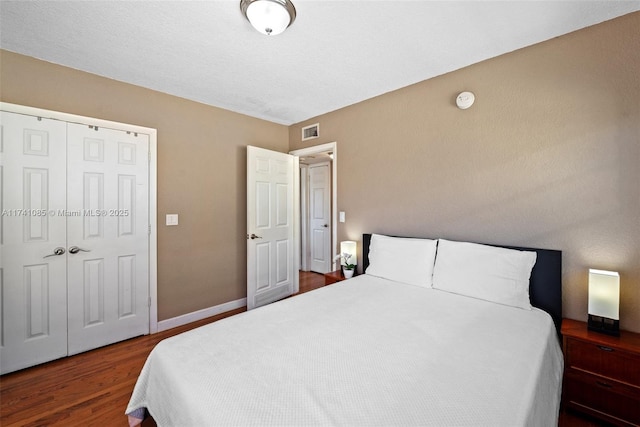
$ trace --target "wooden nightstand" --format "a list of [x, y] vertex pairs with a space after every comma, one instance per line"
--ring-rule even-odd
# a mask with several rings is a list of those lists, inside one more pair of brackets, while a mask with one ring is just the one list
[[337, 282], [345, 280], [345, 278], [341, 271], [341, 270], [331, 272], [327, 273], [324, 274], [325, 281], [325, 285], [328, 285], [333, 284]]
[[563, 318], [561, 329], [565, 362], [563, 389], [563, 405], [620, 426], [640, 426], [640, 334], [620, 330], [620, 337], [614, 337], [587, 330], [587, 323]]

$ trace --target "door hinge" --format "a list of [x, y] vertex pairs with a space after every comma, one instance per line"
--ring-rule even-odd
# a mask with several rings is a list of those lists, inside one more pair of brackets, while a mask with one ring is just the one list
[[151, 305], [151, 299], [149, 296], [148, 301], [148, 306], [150, 309]]

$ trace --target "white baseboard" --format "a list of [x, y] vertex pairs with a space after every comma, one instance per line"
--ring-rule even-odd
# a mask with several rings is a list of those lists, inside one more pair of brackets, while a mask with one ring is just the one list
[[158, 333], [176, 327], [181, 326], [216, 315], [222, 313], [246, 306], [246, 298], [242, 298], [234, 301], [232, 301], [215, 306], [203, 309], [172, 318], [164, 320], [158, 322]]

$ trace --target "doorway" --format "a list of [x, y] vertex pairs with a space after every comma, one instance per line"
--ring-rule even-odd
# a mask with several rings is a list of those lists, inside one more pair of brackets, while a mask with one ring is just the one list
[[[330, 254], [337, 246], [337, 230], [335, 225], [337, 220], [337, 143], [333, 142], [317, 146], [292, 151], [288, 154], [247, 146], [247, 305], [248, 309], [274, 301], [299, 292], [300, 253], [302, 245], [299, 161], [300, 157], [325, 153], [332, 156], [331, 181], [331, 226], [327, 225], [331, 237]], [[272, 228], [272, 219], [276, 219], [285, 228], [291, 232], [290, 238], [280, 240], [266, 238], [263, 232]], [[335, 264], [329, 254], [331, 268], [335, 268]], [[262, 251], [261, 263], [258, 260], [258, 250]], [[291, 176], [288, 171], [292, 165]], [[258, 181], [258, 176], [265, 178]], [[304, 244], [308, 246], [308, 238]], [[267, 256], [270, 252], [275, 256]]]
[[299, 157], [301, 171], [300, 180], [299, 210], [300, 214], [300, 271], [315, 271], [321, 273], [332, 271], [335, 267], [333, 255], [337, 247], [337, 142], [329, 143], [298, 150], [291, 151], [290, 154]]

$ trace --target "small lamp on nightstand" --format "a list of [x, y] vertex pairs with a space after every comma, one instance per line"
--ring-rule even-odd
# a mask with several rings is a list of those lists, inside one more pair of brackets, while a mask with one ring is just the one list
[[594, 331], [610, 335], [619, 336], [619, 301], [620, 287], [619, 274], [615, 272], [601, 270], [589, 269], [588, 321], [588, 329]]
[[[340, 252], [342, 256], [341, 259], [341, 264], [343, 269], [343, 273], [346, 278], [350, 278], [353, 274], [357, 263], [357, 243], [354, 241], [342, 241], [340, 244]], [[346, 264], [353, 265], [353, 268], [349, 269], [346, 268]], [[346, 253], [350, 255], [347, 260], [345, 257]]]

